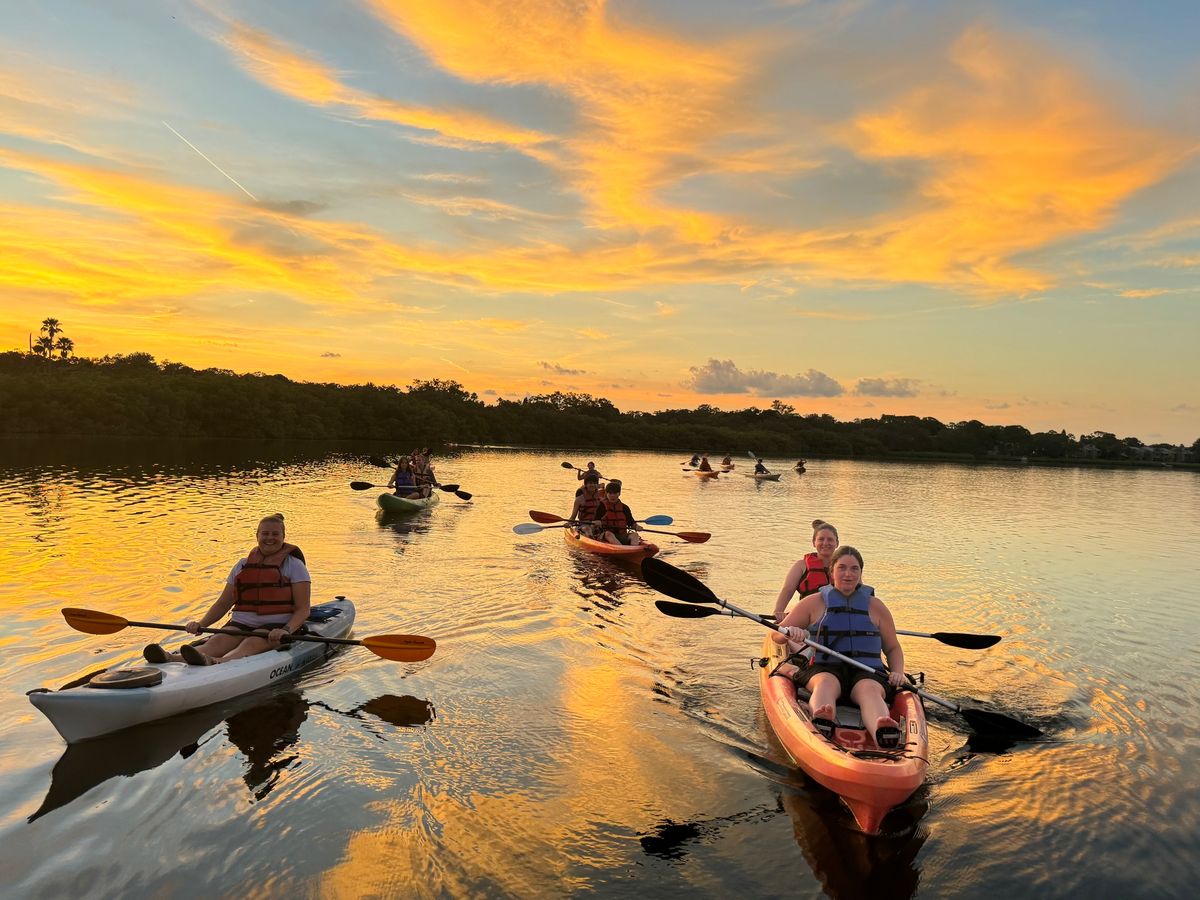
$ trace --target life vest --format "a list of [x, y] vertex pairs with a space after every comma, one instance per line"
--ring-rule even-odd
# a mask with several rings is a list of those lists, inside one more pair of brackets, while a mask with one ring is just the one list
[[831, 584], [831, 580], [828, 569], [817, 553], [811, 552], [804, 556], [805, 569], [797, 587], [798, 596], [803, 597], [816, 592], [823, 586]]
[[235, 578], [235, 586], [237, 597], [233, 610], [261, 615], [274, 615], [291, 614], [295, 609], [292, 584], [282, 573], [282, 565], [289, 556], [295, 555], [303, 559], [297, 547], [285, 543], [279, 551], [267, 557], [263, 556], [256, 546], [248, 555], [245, 563]]
[[[810, 631], [813, 640], [843, 655], [854, 659], [880, 671], [884, 671], [881, 636], [877, 626], [869, 618], [869, 607], [874, 589], [861, 584], [848, 597], [829, 584], [818, 589], [826, 605], [825, 614]], [[837, 664], [839, 660], [818, 650], [814, 658], [814, 663]]]
[[585, 493], [582, 492], [578, 495], [582, 498], [580, 503], [577, 517], [577, 521], [584, 522], [590, 522], [595, 520], [598, 507], [602, 501], [601, 496], [598, 492], [589, 499]]
[[413, 474], [411, 470], [405, 471], [398, 471], [394, 477], [394, 482], [395, 486], [413, 486], [415, 483]]
[[603, 527], [608, 530], [615, 532], [626, 530], [633, 526], [632, 517], [626, 505], [620, 502], [612, 506], [605, 500], [600, 500], [596, 506], [597, 517]]

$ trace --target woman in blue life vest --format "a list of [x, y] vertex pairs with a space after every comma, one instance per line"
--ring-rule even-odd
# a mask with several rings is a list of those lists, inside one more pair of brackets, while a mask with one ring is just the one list
[[[185, 645], [176, 653], [169, 653], [157, 643], [143, 649], [144, 658], [153, 663], [184, 661], [191, 665], [208, 665], [225, 662], [278, 648], [283, 638], [300, 630], [310, 613], [311, 579], [299, 548], [285, 542], [285, 529], [282, 513], [261, 519], [256, 534], [257, 544], [247, 556], [234, 565], [219, 597], [200, 619], [187, 622], [185, 628], [190, 634], [199, 634], [201, 628], [210, 627], [232, 609], [232, 616], [225, 626], [245, 632], [247, 636], [216, 634], [199, 646]], [[265, 636], [252, 635], [254, 631], [266, 632]]]
[[401, 457], [394, 473], [387, 483], [387, 488], [394, 488], [395, 495], [402, 497], [410, 497], [416, 493], [415, 480], [412, 463], [410, 457]]
[[[878, 747], [886, 749], [897, 747], [901, 736], [897, 722], [890, 717], [886, 700], [887, 690], [905, 684], [903, 652], [897, 638], [893, 618], [885, 604], [862, 582], [863, 560], [858, 550], [844, 545], [835, 551], [830, 562], [832, 583], [805, 597], [780, 623], [783, 632], [771, 635], [775, 643], [810, 639], [874, 669], [870, 674], [817, 650], [813, 664], [801, 670], [798, 681], [812, 693], [808, 702], [814, 727], [825, 735], [832, 734], [837, 700], [847, 694], [859, 706], [865, 726]], [[888, 659], [886, 668], [881, 653]]]
[[596, 508], [595, 519], [595, 532], [599, 539], [609, 543], [635, 546], [643, 543], [637, 531], [636, 521], [628, 506], [621, 502], [620, 496], [622, 487], [620, 480], [610, 480], [604, 490], [604, 497]]
[[773, 614], [778, 623], [803, 597], [815, 592], [821, 587], [830, 583], [829, 570], [830, 563], [839, 541], [837, 530], [833, 525], [820, 519], [815, 519], [812, 523], [813, 532], [812, 541], [814, 551], [807, 554], [790, 568], [776, 601]]

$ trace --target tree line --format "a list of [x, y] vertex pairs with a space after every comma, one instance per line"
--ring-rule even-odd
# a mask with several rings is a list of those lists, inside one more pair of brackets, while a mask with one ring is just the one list
[[[1077, 437], [1064, 431], [1033, 432], [1019, 425], [997, 426], [974, 420], [944, 423], [930, 417], [888, 415], [845, 422], [826, 414], [801, 414], [778, 400], [769, 407], [726, 411], [709, 405], [653, 412], [621, 411], [608, 400], [581, 393], [555, 392], [487, 404], [453, 380], [416, 380], [408, 386], [300, 382], [261, 372], [239, 374], [218, 367], [200, 370], [140, 353], [92, 358], [62, 358], [13, 351], [0, 354], [0, 434], [295, 439], [362, 439], [396, 441], [403, 445], [457, 443], [675, 450], [743, 454], [748, 447], [760, 455], [877, 458], [989, 459], [1145, 461], [1180, 460], [1178, 449], [1102, 432]], [[1187, 449], [1200, 453], [1200, 439]]]

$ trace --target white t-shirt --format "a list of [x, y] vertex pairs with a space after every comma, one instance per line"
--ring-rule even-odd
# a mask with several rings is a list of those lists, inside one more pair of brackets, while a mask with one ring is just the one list
[[[291, 618], [291, 613], [279, 613], [267, 615], [263, 615], [242, 611], [236, 611], [232, 614], [231, 621], [255, 627], [286, 624]], [[306, 582], [311, 583], [311, 577], [304, 563], [294, 556], [289, 556], [283, 562], [280, 567], [282, 575], [293, 583]], [[244, 558], [236, 563], [227, 579], [227, 585], [234, 585], [236, 577], [248, 560]]]

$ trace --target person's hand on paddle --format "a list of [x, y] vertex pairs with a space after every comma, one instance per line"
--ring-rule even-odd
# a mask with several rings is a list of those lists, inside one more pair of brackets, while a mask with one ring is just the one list
[[291, 632], [287, 629], [283, 627], [271, 629], [267, 637], [267, 641], [271, 646], [276, 647], [280, 645], [285, 637], [290, 636]]
[[907, 684], [907, 679], [903, 670], [891, 670], [888, 675], [888, 683], [893, 687], [898, 688]]
[[792, 642], [803, 647], [805, 641], [809, 639], [809, 635], [808, 631], [797, 626], [783, 626], [778, 630], [783, 634]]
[[199, 634], [202, 627], [203, 627], [200, 622], [196, 620], [192, 620], [185, 624], [185, 630], [191, 634]]

